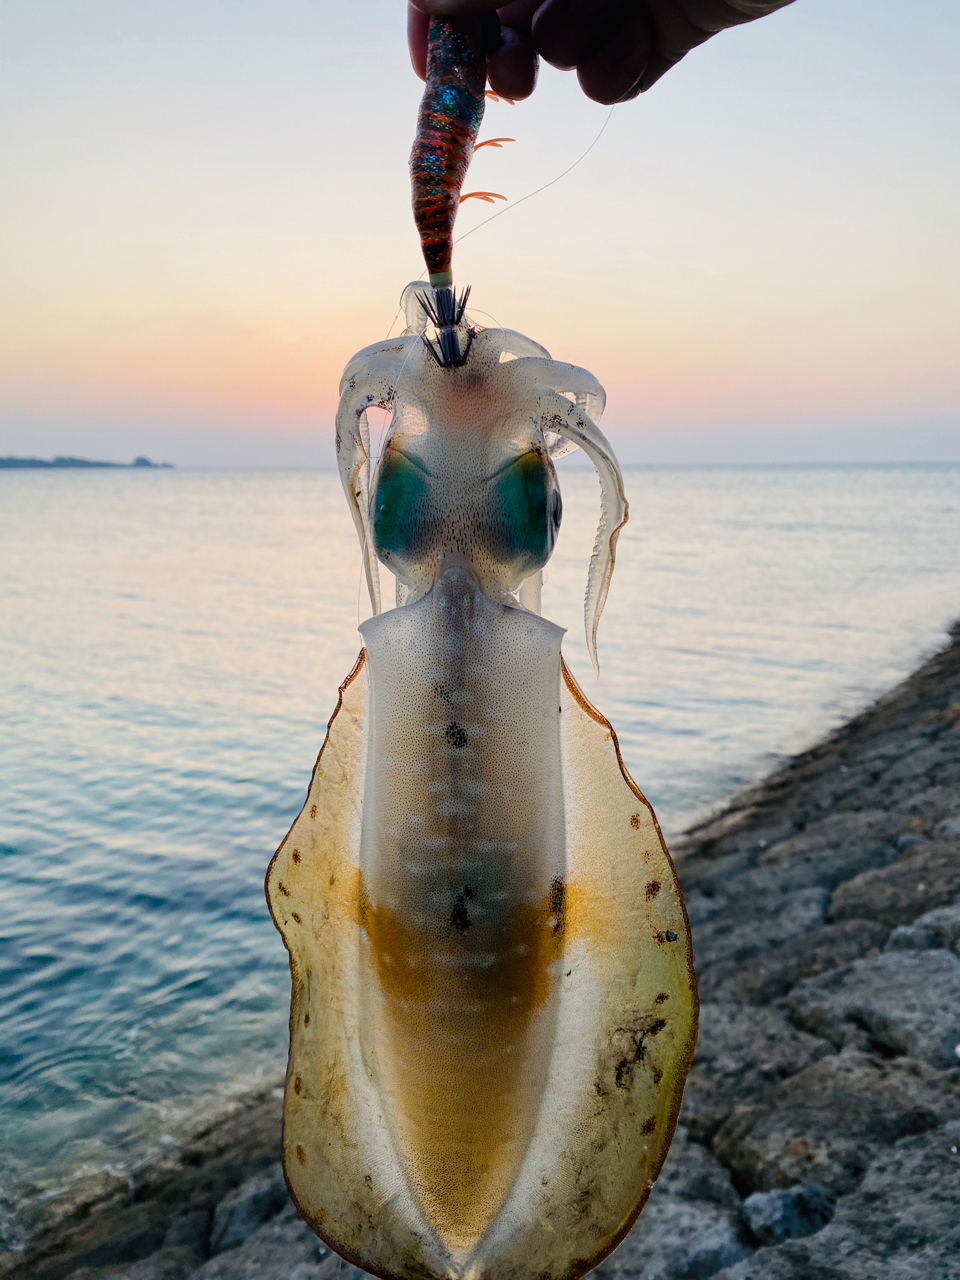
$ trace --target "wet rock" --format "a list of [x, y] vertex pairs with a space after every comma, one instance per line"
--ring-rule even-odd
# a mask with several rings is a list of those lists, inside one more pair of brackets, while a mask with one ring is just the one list
[[763, 897], [729, 906], [693, 930], [694, 961], [699, 966], [707, 966], [721, 960], [743, 960], [779, 945], [822, 924], [829, 893], [824, 888], [814, 887], [787, 894], [765, 901]]
[[215, 1255], [239, 1246], [263, 1223], [273, 1217], [290, 1203], [280, 1166], [276, 1166], [249, 1179], [225, 1197], [216, 1208], [210, 1239], [210, 1252]]
[[733, 1172], [735, 1185], [743, 1191], [770, 1190], [803, 1181], [816, 1181], [841, 1194], [853, 1189], [879, 1150], [905, 1136], [929, 1130], [960, 1115], [960, 1099], [955, 1088], [945, 1088], [942, 1079], [925, 1080], [918, 1066], [904, 1059], [884, 1061], [857, 1051], [822, 1058], [791, 1078], [773, 1087], [757, 1102], [739, 1104], [712, 1140], [713, 1154]]
[[944, 1070], [957, 1064], [956, 1046], [960, 1043], [960, 960], [947, 950], [895, 951], [856, 962], [839, 970], [800, 981], [788, 998], [792, 1019], [812, 1033], [823, 1037], [839, 1048], [847, 1043], [862, 1044], [888, 1054], [910, 1054]]
[[324, 1246], [299, 1217], [291, 1204], [282, 1212], [252, 1233], [242, 1245], [212, 1258], [192, 1273], [189, 1280], [351, 1280], [364, 1274], [346, 1266], [339, 1258]]
[[895, 862], [885, 868], [864, 872], [837, 888], [830, 903], [828, 918], [832, 921], [853, 918], [876, 920], [893, 928], [914, 922], [917, 917], [934, 908], [950, 904], [960, 892], [960, 843], [939, 841], [911, 848]]
[[782, 1013], [772, 1009], [758, 1009], [732, 1003], [705, 1002], [701, 1004], [698, 1044], [683, 1098], [681, 1121], [697, 1140], [707, 1140], [723, 1122], [738, 1102], [761, 1096], [774, 1085], [799, 1072], [832, 1049], [826, 1042], [791, 1026]]
[[731, 1000], [748, 1004], [767, 1004], [784, 996], [803, 978], [839, 967], [871, 953], [879, 953], [889, 935], [887, 927], [876, 922], [853, 919], [839, 922], [789, 940], [777, 948], [745, 961], [722, 961], [698, 973], [698, 986], [703, 999]]
[[744, 1216], [752, 1233], [762, 1245], [777, 1244], [786, 1239], [804, 1237], [821, 1230], [832, 1217], [837, 1197], [835, 1193], [818, 1183], [801, 1183], [792, 1187], [765, 1192], [757, 1192], [748, 1197], [743, 1205]]

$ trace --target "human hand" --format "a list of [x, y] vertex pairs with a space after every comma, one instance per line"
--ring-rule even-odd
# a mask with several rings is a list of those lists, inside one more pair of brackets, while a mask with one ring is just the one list
[[[427, 28], [430, 14], [447, 15], [480, 14], [492, 36], [487, 75], [493, 91], [515, 100], [529, 96], [536, 85], [539, 56], [560, 69], [576, 68], [580, 84], [587, 97], [604, 104], [628, 100], [645, 91], [691, 50], [721, 30], [759, 18], [785, 6], [792, 0], [514, 0], [503, 6], [493, 0], [410, 0], [407, 28], [414, 70], [423, 78], [425, 73]], [[500, 25], [499, 43], [496, 38], [497, 21]]]

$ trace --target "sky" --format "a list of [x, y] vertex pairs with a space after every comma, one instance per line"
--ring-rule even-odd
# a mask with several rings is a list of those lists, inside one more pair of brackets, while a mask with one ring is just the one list
[[[545, 67], [532, 100], [490, 105], [480, 137], [510, 135], [516, 143], [478, 152], [467, 186], [506, 194], [505, 213], [482, 228], [491, 206], [468, 201], [460, 216], [456, 277], [472, 285], [474, 318], [515, 328], [596, 375], [609, 392], [604, 427], [625, 464], [960, 461], [960, 129], [960, 11], [954, 0], [799, 0], [775, 15], [711, 39], [638, 100], [610, 110], [584, 99], [574, 76]], [[388, 334], [403, 285], [423, 273], [410, 208], [407, 163], [421, 88], [406, 59], [403, 0], [3, 0], [0, 75], [0, 453], [126, 458], [143, 453], [184, 466], [331, 466], [339, 373], [354, 351]], [[574, 171], [529, 201], [520, 199], [562, 174], [594, 143]]]

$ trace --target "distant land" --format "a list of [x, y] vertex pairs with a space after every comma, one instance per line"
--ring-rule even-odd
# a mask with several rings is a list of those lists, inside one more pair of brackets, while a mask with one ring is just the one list
[[6, 456], [0, 458], [0, 469], [52, 469], [75, 468], [146, 468], [169, 469], [174, 466], [170, 462], [156, 463], [144, 456], [138, 456], [130, 463], [122, 463], [93, 460], [70, 456], [58, 456], [50, 460], [31, 457], [20, 457]]

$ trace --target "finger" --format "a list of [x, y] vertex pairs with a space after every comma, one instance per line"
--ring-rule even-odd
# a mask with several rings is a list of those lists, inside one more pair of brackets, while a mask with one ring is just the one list
[[412, 4], [426, 14], [448, 17], [459, 16], [493, 11], [498, 8], [496, 0], [411, 0]]
[[788, 4], [792, 0], [646, 0], [656, 31], [655, 48], [643, 72], [637, 87], [638, 92], [645, 92], [690, 51], [718, 32], [762, 17]]
[[603, 44], [610, 30], [635, 7], [629, 0], [546, 0], [535, 12], [532, 24], [533, 41], [538, 54], [559, 69], [569, 69], [577, 65]]
[[578, 79], [585, 94], [595, 101], [609, 105], [628, 98], [640, 91], [639, 84], [655, 46], [656, 31], [648, 15], [643, 10], [634, 10], [620, 20], [597, 50], [580, 62], [577, 68]]
[[427, 40], [429, 21], [429, 16], [413, 6], [413, 4], [408, 4], [407, 23], [407, 37], [411, 61], [414, 70], [421, 80], [426, 80]]
[[533, 17], [542, 0], [511, 0], [511, 2], [498, 8], [498, 15], [503, 26], [508, 27], [529, 38], [531, 34], [531, 29]]
[[528, 97], [533, 93], [537, 81], [539, 60], [531, 42], [511, 27], [503, 27], [500, 48], [487, 59], [487, 72], [491, 89], [500, 96], [518, 100]]
[[677, 57], [669, 57], [661, 53], [655, 53], [648, 62], [636, 86], [636, 92], [631, 97], [648, 90], [669, 70], [679, 62], [684, 55]]

